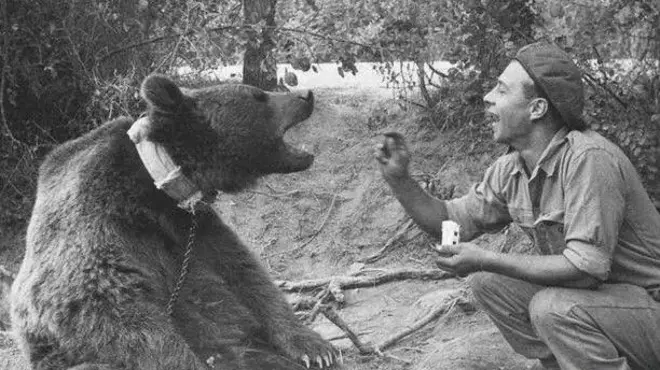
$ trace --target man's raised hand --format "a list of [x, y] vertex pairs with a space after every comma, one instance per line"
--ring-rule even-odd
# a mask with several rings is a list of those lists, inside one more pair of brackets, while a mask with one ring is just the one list
[[401, 134], [394, 132], [389, 132], [384, 134], [385, 137], [382, 143], [376, 144], [374, 151], [374, 156], [379, 163], [382, 174], [387, 179], [401, 178], [408, 175], [409, 153], [407, 146], [403, 137]]

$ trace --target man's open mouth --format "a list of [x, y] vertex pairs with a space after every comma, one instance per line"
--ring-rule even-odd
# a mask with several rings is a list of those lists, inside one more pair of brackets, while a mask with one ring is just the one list
[[486, 111], [484, 115], [484, 123], [488, 125], [492, 124], [498, 121], [499, 121], [499, 116], [491, 112]]

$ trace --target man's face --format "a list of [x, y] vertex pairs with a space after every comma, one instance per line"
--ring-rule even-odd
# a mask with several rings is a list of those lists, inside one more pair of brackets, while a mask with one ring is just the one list
[[487, 116], [492, 120], [491, 124], [494, 132], [494, 140], [499, 143], [509, 144], [519, 148], [526, 145], [526, 139], [531, 131], [532, 127], [530, 115], [530, 98], [525, 95], [524, 85], [533, 85], [533, 81], [518, 61], [512, 61], [501, 74], [498, 79], [497, 85], [483, 97], [486, 107]]

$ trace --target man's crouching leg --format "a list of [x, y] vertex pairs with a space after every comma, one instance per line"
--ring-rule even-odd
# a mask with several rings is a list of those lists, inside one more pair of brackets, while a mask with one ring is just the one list
[[480, 272], [471, 275], [468, 280], [478, 305], [483, 309], [498, 328], [504, 337], [516, 352], [528, 358], [539, 359], [546, 369], [559, 369], [554, 359], [552, 352], [538, 336], [535, 331], [530, 320], [529, 305], [535, 295], [545, 287], [500, 275], [486, 272]]
[[532, 324], [541, 339], [551, 349], [562, 369], [588, 369], [611, 370], [638, 369], [660, 369], [660, 303], [654, 301], [642, 287], [620, 284], [603, 284], [599, 289], [593, 290], [558, 288], [549, 288], [541, 290], [535, 295], [530, 304], [530, 313]]

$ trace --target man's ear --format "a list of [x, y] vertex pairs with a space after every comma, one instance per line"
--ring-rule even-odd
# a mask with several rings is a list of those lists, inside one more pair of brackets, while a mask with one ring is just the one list
[[533, 121], [543, 118], [549, 109], [549, 103], [547, 99], [538, 97], [531, 100], [529, 104], [530, 114], [530, 119]]

